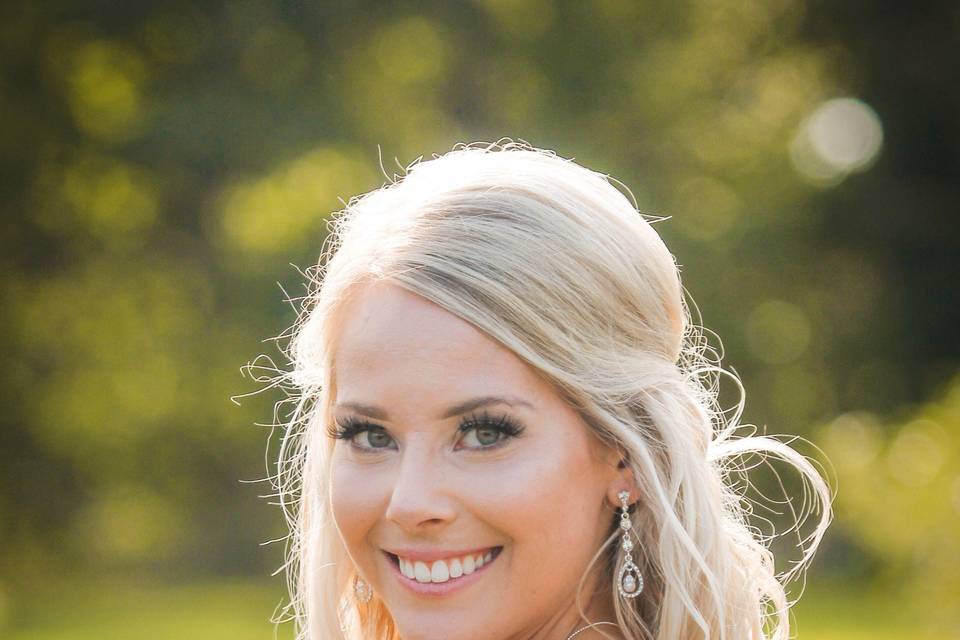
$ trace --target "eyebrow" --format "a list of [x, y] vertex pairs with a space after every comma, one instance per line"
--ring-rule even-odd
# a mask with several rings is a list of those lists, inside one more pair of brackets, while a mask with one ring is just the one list
[[[513, 407], [522, 406], [533, 410], [534, 406], [530, 403], [517, 397], [488, 395], [467, 400], [451, 406], [441, 415], [439, 419], [447, 419], [483, 407], [492, 405], [503, 404]], [[380, 420], [389, 420], [389, 414], [379, 406], [360, 402], [347, 401], [335, 404], [336, 409], [348, 409], [364, 416]]]

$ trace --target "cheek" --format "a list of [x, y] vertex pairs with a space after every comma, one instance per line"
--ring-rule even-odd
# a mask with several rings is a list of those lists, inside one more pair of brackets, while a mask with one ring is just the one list
[[335, 522], [348, 552], [358, 564], [364, 564], [364, 544], [368, 534], [377, 522], [378, 514], [382, 511], [377, 483], [373, 474], [365, 473], [361, 469], [334, 453], [331, 463], [330, 480], [330, 503]]
[[569, 448], [559, 447], [553, 451], [538, 450], [522, 461], [517, 460], [484, 483], [483, 518], [503, 531], [513, 544], [513, 562], [517, 563], [516, 579], [526, 582], [561, 582], [573, 576], [578, 577], [598, 548], [609, 519], [603, 508], [606, 484], [589, 458], [579, 452], [571, 453]]

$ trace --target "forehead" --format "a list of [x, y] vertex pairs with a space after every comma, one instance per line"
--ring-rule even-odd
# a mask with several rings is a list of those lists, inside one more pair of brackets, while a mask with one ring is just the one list
[[413, 402], [421, 405], [478, 395], [500, 393], [541, 395], [548, 392], [548, 386], [517, 356], [469, 323], [421, 297], [387, 282], [364, 286], [353, 295], [341, 312], [338, 336], [334, 345], [333, 367], [337, 386], [337, 401]]

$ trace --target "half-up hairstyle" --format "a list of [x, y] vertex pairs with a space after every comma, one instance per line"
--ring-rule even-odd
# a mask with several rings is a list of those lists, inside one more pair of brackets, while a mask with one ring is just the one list
[[[640, 492], [630, 517], [640, 542], [632, 553], [646, 583], [642, 595], [629, 601], [612, 596], [622, 634], [630, 640], [788, 640], [790, 606], [784, 586], [809, 564], [832, 517], [829, 487], [808, 459], [775, 437], [739, 433], [744, 399], [737, 376], [720, 368], [719, 357], [691, 319], [674, 259], [648, 220], [607, 177], [527, 144], [461, 145], [444, 155], [413, 164], [403, 177], [351, 201], [335, 218], [319, 264], [309, 271], [310, 290], [286, 351], [292, 369], [282, 377], [292, 391], [275, 483], [290, 527], [285, 568], [291, 597], [288, 612], [297, 626], [298, 640], [399, 638], [388, 612], [376, 596], [365, 605], [352, 596], [355, 571], [338, 535], [328, 500], [329, 463], [333, 444], [326, 434], [337, 381], [330, 364], [342, 305], [360, 285], [385, 280], [411, 291], [477, 327], [537, 371], [576, 409], [599, 440], [622, 451]], [[798, 472], [818, 503], [803, 502], [807, 512], [794, 513], [796, 531], [814, 508], [821, 514], [812, 534], [798, 541], [801, 557], [788, 572], [777, 574], [767, 538], [749, 521], [753, 504], [744, 497], [747, 458], [777, 458]], [[613, 587], [622, 552], [613, 519], [606, 545], [596, 551], [591, 569], [600, 569]], [[725, 375], [741, 390], [739, 405], [725, 412], [718, 406], [719, 380]]]

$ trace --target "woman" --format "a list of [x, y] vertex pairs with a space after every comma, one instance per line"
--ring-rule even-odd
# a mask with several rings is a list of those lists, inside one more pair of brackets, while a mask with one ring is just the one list
[[[511, 144], [463, 147], [412, 167], [403, 179], [351, 201], [333, 225], [331, 239], [289, 346], [296, 403], [282, 446], [278, 484], [291, 530], [287, 569], [299, 639], [403, 639], [786, 639], [790, 633], [784, 583], [809, 563], [831, 518], [828, 486], [805, 458], [772, 437], [735, 437], [743, 399], [732, 419], [715, 405], [719, 368], [688, 314], [675, 261], [651, 225], [605, 177], [545, 151]], [[793, 571], [776, 575], [772, 554], [747, 520], [750, 508], [731, 481], [745, 453], [773, 454], [795, 467], [821, 500], [821, 518]]]

